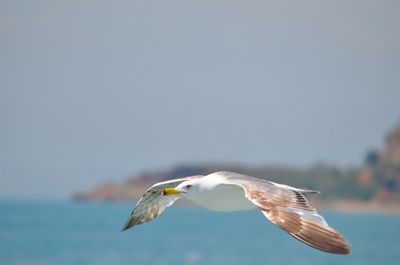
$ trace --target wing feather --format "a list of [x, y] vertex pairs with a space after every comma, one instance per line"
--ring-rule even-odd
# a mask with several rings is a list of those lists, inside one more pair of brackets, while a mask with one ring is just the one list
[[227, 172], [220, 172], [219, 174], [224, 177], [229, 184], [238, 185], [244, 189], [246, 197], [259, 208], [262, 212], [270, 221], [295, 238], [308, 245], [323, 251], [338, 254], [350, 254], [351, 250], [350, 246], [346, 239], [337, 231], [328, 225], [324, 218], [310, 205], [304, 194], [309, 193], [315, 193], [315, 191], [303, 190], [253, 177], [235, 173]]
[[163, 192], [165, 188], [176, 187], [182, 182], [191, 179], [199, 177], [200, 176], [191, 176], [193, 177], [188, 177], [170, 180], [162, 182], [157, 183], [151, 187], [145, 192], [132, 211], [126, 222], [123, 227], [121, 231], [126, 230], [136, 225], [139, 225], [152, 220], [162, 215], [166, 207], [171, 206], [174, 202], [180, 198], [179, 196], [164, 196]]

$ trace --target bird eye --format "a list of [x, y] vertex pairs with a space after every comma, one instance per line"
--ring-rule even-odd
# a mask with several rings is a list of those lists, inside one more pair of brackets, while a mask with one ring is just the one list
[[189, 189], [193, 186], [191, 185], [186, 185], [186, 188]]

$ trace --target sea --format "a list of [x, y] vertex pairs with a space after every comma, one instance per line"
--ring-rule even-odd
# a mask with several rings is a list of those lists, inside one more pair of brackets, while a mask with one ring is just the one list
[[400, 265], [400, 216], [372, 214], [346, 214], [330, 212], [322, 212], [329, 223], [347, 237], [352, 246], [353, 253], [347, 256], [324, 253], [299, 242], [273, 225], [259, 211], [251, 211], [227, 213], [212, 212], [203, 209], [171, 206], [160, 218], [121, 233], [121, 228], [134, 205], [109, 203], [102, 204], [69, 202], [0, 201], [0, 265], [160, 265], [227, 264], [232, 265], [247, 264], [300, 265], [325, 264], [358, 265], [373, 264]]

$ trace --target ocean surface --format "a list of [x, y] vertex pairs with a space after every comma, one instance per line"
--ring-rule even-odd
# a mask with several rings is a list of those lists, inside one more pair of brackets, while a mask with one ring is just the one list
[[353, 246], [353, 254], [346, 256], [328, 254], [306, 246], [275, 227], [258, 211], [227, 213], [210, 212], [202, 209], [173, 207], [167, 209], [163, 216], [153, 221], [126, 231], [119, 232], [133, 205], [123, 204], [102, 204], [59, 202], [21, 202], [0, 201], [0, 265], [62, 265], [66, 264], [87, 265], [133, 265], [147, 264], [158, 265], [215, 264], [275, 264], [294, 264], [298, 265], [323, 264], [359, 265], [372, 264], [400, 264], [400, 216], [390, 216], [384, 215], [323, 213], [329, 223], [344, 234]]

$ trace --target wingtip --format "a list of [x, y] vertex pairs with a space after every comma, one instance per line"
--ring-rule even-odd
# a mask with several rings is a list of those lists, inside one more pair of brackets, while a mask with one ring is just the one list
[[121, 230], [121, 232], [122, 232], [132, 227], [133, 226], [135, 225], [133, 223], [132, 225], [132, 220], [130, 216], [123, 226]]
[[352, 250], [349, 246], [349, 248], [347, 248], [345, 252], [342, 254], [347, 255], [351, 255], [352, 254]]
[[[327, 251], [328, 250], [322, 250], [333, 254], [345, 255], [349, 255], [353, 253], [352, 252], [351, 246], [345, 238], [339, 234], [342, 240], [342, 242], [338, 242], [338, 244], [333, 248]], [[338, 233], [337, 230], [336, 232]]]
[[[342, 255], [348, 255], [352, 254], [352, 250], [350, 246], [348, 245], [346, 246], [345, 246], [341, 248], [340, 248], [335, 251], [330, 252], [330, 253]], [[328, 250], [327, 252], [329, 252]]]
[[348, 255], [352, 254], [352, 250], [351, 246], [347, 240], [342, 236], [343, 239], [345, 243], [344, 244], [343, 251], [344, 252], [340, 253], [337, 254]]

